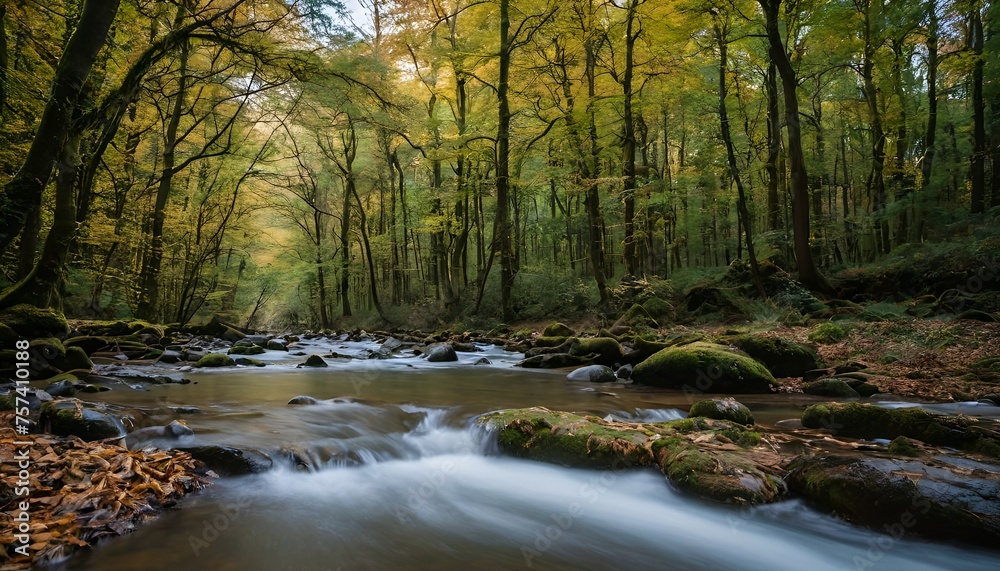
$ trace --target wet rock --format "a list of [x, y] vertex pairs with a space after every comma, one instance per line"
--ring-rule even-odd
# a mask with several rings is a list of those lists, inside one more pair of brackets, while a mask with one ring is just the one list
[[304, 363], [297, 365], [298, 368], [305, 367], [310, 367], [319, 368], [328, 367], [328, 365], [324, 359], [320, 355], [313, 354], [308, 357]]
[[546, 326], [543, 331], [542, 335], [546, 337], [570, 337], [575, 335], [575, 331], [568, 326], [560, 322], [556, 322]]
[[86, 393], [95, 393], [111, 391], [112, 389], [106, 386], [92, 384], [80, 383], [75, 385], [75, 389], [79, 392]]
[[450, 362], [457, 361], [458, 359], [455, 349], [448, 343], [435, 343], [428, 346], [421, 357], [426, 358], [428, 362]]
[[632, 378], [636, 383], [668, 388], [680, 388], [711, 393], [761, 393], [770, 392], [776, 383], [770, 372], [761, 364], [747, 356], [725, 346], [701, 342], [665, 349], [648, 358], [633, 369]]
[[457, 352], [477, 352], [481, 350], [473, 343], [457, 342], [451, 342], [450, 344], [453, 349]]
[[657, 465], [673, 484], [683, 490], [714, 501], [742, 504], [757, 504], [775, 500], [784, 492], [784, 486], [780, 478], [770, 473], [766, 465], [776, 464], [776, 458], [770, 448], [760, 447], [760, 435], [742, 426], [725, 421], [699, 418], [657, 423], [631, 423], [606, 421], [592, 416], [584, 417], [537, 407], [490, 413], [477, 419], [477, 423], [497, 432], [499, 447], [508, 454], [562, 465], [600, 469]]
[[126, 435], [124, 442], [127, 449], [134, 450], [141, 448], [144, 444], [157, 439], [175, 440], [194, 435], [194, 431], [181, 421], [175, 420], [164, 426], [160, 426], [146, 427], [135, 430]]
[[78, 347], [84, 350], [87, 355], [89, 355], [102, 350], [109, 346], [109, 339], [105, 337], [89, 336], [78, 336], [67, 339], [64, 344], [67, 348], [72, 347]]
[[207, 446], [185, 447], [175, 448], [192, 454], [191, 456], [207, 465], [210, 469], [223, 476], [236, 476], [263, 472], [268, 470], [272, 467], [273, 463], [270, 457], [264, 453], [254, 449], [212, 445]]
[[802, 456], [790, 464], [791, 472], [787, 479], [789, 487], [814, 503], [855, 523], [872, 526], [897, 538], [910, 531], [933, 539], [958, 539], [993, 547], [1000, 544], [1000, 473], [993, 470], [959, 468], [949, 463], [933, 459], [921, 460], [845, 455]]
[[82, 401], [75, 399], [61, 399], [43, 403], [40, 410], [40, 425], [48, 432], [61, 436], [75, 435], [86, 441], [120, 437], [127, 433], [121, 420], [109, 409], [102, 403], [94, 403]]
[[836, 372], [833, 368], [824, 368], [822, 369], [814, 369], [806, 371], [802, 374], [802, 381], [805, 383], [810, 383], [823, 378], [835, 376]]
[[815, 351], [810, 347], [788, 340], [760, 335], [741, 335], [726, 340], [726, 342], [738, 348], [765, 365], [774, 377], [801, 377], [807, 371], [820, 368], [819, 360]]
[[247, 366], [262, 367], [266, 366], [266, 363], [260, 360], [249, 357], [237, 357], [234, 361], [235, 364], [241, 366]]
[[230, 355], [254, 355], [263, 354], [265, 351], [264, 347], [253, 345], [235, 345], [226, 352]]
[[841, 379], [829, 378], [818, 380], [803, 386], [802, 389], [805, 394], [842, 398], [860, 398], [861, 395], [851, 387], [848, 383]]
[[75, 380], [67, 379], [64, 379], [50, 383], [45, 389], [45, 392], [54, 397], [71, 397], [75, 392], [74, 383], [75, 385]]
[[266, 335], [252, 334], [254, 335], [247, 335], [244, 340], [255, 345], [263, 347], [268, 343], [271, 338]]
[[234, 366], [235, 362], [229, 356], [219, 353], [207, 353], [197, 361], [194, 366], [198, 368], [208, 368]]
[[380, 347], [380, 349], [388, 353], [390, 353], [402, 347], [403, 343], [402, 341], [393, 337], [389, 337], [383, 341]]
[[159, 361], [163, 363], [172, 364], [180, 362], [182, 358], [181, 352], [170, 350], [166, 350], [159, 356]]
[[625, 380], [630, 379], [633, 369], [632, 365], [627, 364], [620, 367], [615, 371], [615, 375], [617, 379]]
[[294, 397], [287, 402], [288, 405], [314, 405], [319, 403], [319, 400], [313, 397], [305, 395], [300, 395], [295, 397]]
[[282, 339], [278, 338], [269, 339], [266, 343], [266, 350], [284, 351], [288, 351], [287, 343]]
[[699, 401], [692, 406], [688, 414], [688, 418], [695, 417], [701, 417], [734, 422], [743, 425], [754, 425], [754, 418], [748, 407], [730, 397], [726, 398], [716, 398]]
[[610, 367], [603, 365], [590, 365], [574, 370], [567, 375], [567, 380], [577, 382], [593, 382], [600, 383], [613, 382], [617, 380], [614, 372]]
[[477, 366], [482, 365], [490, 365], [492, 364], [490, 360], [484, 357], [481, 357], [474, 362], [473, 365]]
[[917, 444], [903, 436], [899, 436], [891, 441], [887, 448], [887, 452], [895, 456], [916, 457], [923, 455], [923, 452]]
[[901, 436], [916, 439], [929, 444], [952, 447], [976, 452], [1000, 458], [1000, 434], [979, 426], [976, 421], [968, 417], [932, 414], [918, 407], [889, 409], [870, 404], [852, 403], [825, 403], [810, 406], [802, 414], [802, 424], [807, 428], [831, 430], [832, 434], [870, 440], [878, 438], [891, 439]]

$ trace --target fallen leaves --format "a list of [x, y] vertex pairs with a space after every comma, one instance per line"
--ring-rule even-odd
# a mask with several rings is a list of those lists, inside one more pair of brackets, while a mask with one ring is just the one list
[[94, 545], [103, 539], [131, 532], [137, 524], [150, 519], [185, 495], [203, 488], [208, 482], [194, 472], [198, 463], [188, 453], [177, 451], [130, 451], [114, 443], [103, 441], [86, 442], [75, 437], [60, 438], [49, 435], [15, 435], [9, 412], [0, 416], [0, 490], [14, 489], [18, 478], [14, 441], [32, 442], [27, 448], [30, 461], [30, 557], [25, 557], [15, 552], [15, 503], [25, 498], [0, 493], [0, 542], [6, 547], [0, 551], [0, 571], [13, 571], [65, 558], [78, 548]]

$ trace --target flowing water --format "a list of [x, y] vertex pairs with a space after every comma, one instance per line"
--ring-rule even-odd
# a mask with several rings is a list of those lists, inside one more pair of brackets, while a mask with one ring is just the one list
[[[602, 471], [570, 469], [497, 455], [491, 436], [471, 423], [478, 414], [503, 408], [541, 406], [625, 419], [668, 420], [682, 417], [690, 402], [685, 395], [627, 386], [606, 388], [566, 382], [563, 373], [510, 369], [514, 357], [493, 349], [457, 364], [431, 364], [416, 359], [332, 360], [330, 369], [295, 369], [289, 364], [302, 359], [280, 356], [267, 368], [190, 372], [188, 385], [154, 385], [146, 391], [114, 390], [94, 397], [143, 410], [150, 425], [182, 417], [197, 435], [183, 445], [209, 443], [251, 447], [269, 453], [276, 461], [276, 468], [263, 474], [225, 479], [136, 531], [58, 565], [61, 570], [159, 569], [212, 570], [463, 569], [809, 569], [932, 569], [995, 570], [1000, 568], [1000, 552], [890, 536], [844, 523], [796, 500], [744, 510], [703, 502], [673, 491], [658, 470]], [[797, 416], [809, 397], [743, 397], [762, 423]], [[324, 401], [317, 405], [289, 406], [287, 400], [303, 393]], [[471, 365], [484, 354], [492, 365]]]

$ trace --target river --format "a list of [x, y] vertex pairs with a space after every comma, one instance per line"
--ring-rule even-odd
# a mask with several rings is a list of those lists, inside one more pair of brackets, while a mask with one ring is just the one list
[[[88, 397], [142, 409], [151, 425], [182, 418], [196, 433], [184, 446], [213, 443], [257, 448], [276, 458], [276, 468], [263, 474], [224, 479], [126, 537], [115, 539], [53, 567], [59, 570], [159, 569], [208, 570], [472, 569], [727, 569], [750, 570], [932, 569], [995, 570], [1000, 568], [1000, 552], [891, 536], [842, 522], [797, 500], [746, 509], [710, 504], [674, 491], [657, 470], [599, 471], [564, 468], [497, 455], [490, 435], [471, 425], [477, 414], [504, 408], [535, 406], [620, 417], [665, 420], [682, 417], [691, 400], [679, 393], [626, 386], [610, 387], [566, 382], [564, 373], [510, 368], [517, 356], [492, 348], [481, 354], [460, 353], [461, 363], [428, 363], [415, 358], [331, 360], [327, 369], [294, 369], [303, 358], [268, 352], [269, 367], [184, 372], [191, 384], [152, 385], [146, 390], [120, 389]], [[795, 416], [812, 398], [783, 395], [742, 397], [764, 424]], [[316, 344], [316, 352], [368, 350], [364, 344]], [[324, 401], [317, 405], [293, 406], [285, 402], [302, 393]], [[276, 451], [294, 451], [298, 466]], [[489, 365], [471, 364], [483, 355], [493, 362]]]

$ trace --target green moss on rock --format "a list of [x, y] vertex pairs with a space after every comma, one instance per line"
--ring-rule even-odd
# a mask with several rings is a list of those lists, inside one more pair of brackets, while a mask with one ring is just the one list
[[546, 337], [560, 337], [564, 338], [573, 336], [575, 333], [573, 329], [566, 325], [560, 322], [556, 322], [549, 325], [545, 328], [542, 335]]
[[761, 335], [740, 335], [726, 340], [726, 342], [740, 349], [756, 360], [764, 364], [775, 377], [800, 377], [807, 371], [820, 368], [819, 358], [814, 350], [804, 345], [789, 340]]
[[876, 438], [894, 439], [900, 436], [916, 439], [929, 444], [954, 447], [1000, 457], [1000, 438], [995, 433], [979, 428], [969, 417], [932, 414], [918, 407], [890, 409], [868, 404], [854, 403], [824, 403], [810, 406], [802, 413], [802, 424], [807, 428], [830, 430], [833, 434], [872, 440]]
[[17, 333], [19, 339], [32, 339], [52, 337], [59, 339], [65, 339], [71, 330], [62, 314], [47, 308], [43, 309], [26, 304], [19, 304], [0, 311], [0, 323], [4, 324]]
[[754, 419], [752, 413], [746, 406], [732, 398], [730, 397], [719, 399], [708, 399], [695, 403], [689, 411], [688, 417], [702, 417], [729, 421], [744, 425], [754, 425]]
[[108, 410], [102, 410], [99, 405], [80, 401], [76, 399], [62, 399], [43, 403], [40, 410], [40, 423], [47, 432], [61, 436], [67, 436], [72, 435], [88, 441], [122, 437], [127, 433], [121, 420]]
[[817, 325], [811, 329], [807, 336], [809, 341], [824, 345], [837, 343], [847, 338], [849, 332], [842, 325], [832, 322], [825, 322]]
[[815, 381], [807, 384], [802, 387], [803, 393], [818, 396], [825, 396], [841, 398], [860, 398], [861, 395], [846, 382], [841, 379], [827, 378]]
[[200, 368], [224, 367], [236, 365], [232, 358], [224, 354], [218, 353], [208, 353], [199, 359], [194, 366]]
[[93, 369], [93, 363], [84, 350], [78, 346], [70, 346], [65, 349], [65, 353], [63, 357], [54, 361], [54, 365], [61, 370], [66, 371], [89, 371]]
[[228, 351], [228, 354], [233, 355], [255, 355], [265, 353], [265, 348], [255, 345], [239, 345], [231, 347]]
[[770, 372], [761, 364], [745, 355], [725, 346], [701, 342], [661, 350], [636, 366], [631, 377], [636, 383], [667, 388], [681, 388], [697, 392], [720, 393], [757, 393], [770, 392], [776, 383]]

